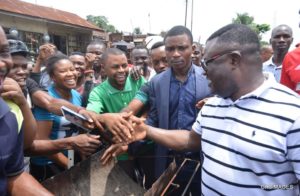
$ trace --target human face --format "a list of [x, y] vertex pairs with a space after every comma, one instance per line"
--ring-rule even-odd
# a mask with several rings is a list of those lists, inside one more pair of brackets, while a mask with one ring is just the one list
[[61, 89], [68, 90], [75, 89], [78, 76], [78, 75], [74, 65], [73, 64], [70, 60], [66, 59], [61, 59], [63, 60], [59, 60], [55, 65], [54, 71], [53, 74], [52, 79], [56, 86], [57, 87]]
[[281, 26], [273, 31], [272, 36], [270, 40], [270, 44], [271, 44], [275, 54], [280, 53], [284, 53], [288, 51], [291, 44], [293, 40], [292, 33], [290, 29], [284, 26]]
[[107, 59], [104, 63], [105, 72], [107, 75], [108, 80], [112, 86], [116, 88], [116, 89], [123, 90], [123, 89], [125, 85], [126, 81], [129, 71], [129, 69], [126, 56], [125, 55], [125, 54], [118, 55], [114, 55], [110, 54]]
[[148, 53], [146, 49], [134, 49], [132, 52], [131, 59], [132, 57], [132, 62], [134, 65], [135, 66], [144, 67], [149, 65], [149, 57]]
[[150, 58], [151, 58], [152, 65], [156, 73], [160, 73], [164, 71], [169, 67], [166, 56], [165, 47], [166, 46], [162, 46], [151, 50]]
[[262, 49], [261, 50], [260, 55], [263, 62], [265, 62], [270, 59], [273, 54], [273, 49], [271, 47], [267, 47]]
[[26, 79], [28, 78], [29, 72], [28, 67], [27, 69], [28, 63], [27, 65], [28, 61], [24, 56], [20, 55], [12, 55], [13, 65], [13, 66], [8, 75], [8, 77], [10, 77], [16, 81], [20, 86], [23, 89], [27, 88], [26, 87]]
[[4, 32], [1, 26], [0, 27], [0, 87], [2, 87], [3, 82], [6, 76], [13, 65], [11, 57], [9, 51], [9, 45]]
[[215, 38], [207, 43], [206, 51], [205, 51], [201, 65], [205, 71], [205, 74], [210, 82], [209, 85], [213, 93], [214, 93], [224, 98], [231, 97], [238, 91], [238, 85], [236, 81], [236, 77], [235, 70], [237, 69], [233, 69], [231, 55], [236, 54], [240, 56], [240, 52], [231, 50], [229, 51], [224, 47], [217, 47], [218, 45]]
[[96, 59], [99, 60], [101, 59], [101, 57], [105, 50], [106, 49], [104, 45], [98, 44], [94, 44], [96, 45], [89, 45], [87, 48], [87, 53], [91, 53], [96, 55]]
[[193, 44], [193, 45], [192, 49], [193, 47], [192, 57], [192, 61], [195, 65], [200, 66], [200, 61], [202, 57], [202, 52], [200, 47], [199, 47], [195, 44]]
[[189, 35], [184, 34], [183, 35], [171, 36], [167, 37], [165, 40], [165, 45], [166, 55], [168, 62], [168, 63], [174, 70], [179, 71], [184, 71], [190, 68], [191, 64], [192, 45], [191, 41], [188, 36]]
[[75, 68], [78, 73], [78, 77], [82, 77], [84, 76], [84, 72], [86, 68], [86, 64], [85, 57], [80, 55], [73, 55], [69, 57], [70, 61], [72, 62], [75, 67]]

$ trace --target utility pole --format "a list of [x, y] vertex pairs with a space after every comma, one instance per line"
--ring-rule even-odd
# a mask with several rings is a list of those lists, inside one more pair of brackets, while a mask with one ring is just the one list
[[187, 12], [188, 4], [188, 0], [186, 0], [186, 4], [185, 15], [185, 26], [186, 28], [187, 18]]
[[191, 11], [191, 29], [190, 29], [192, 33], [193, 27], [193, 4], [194, 0], [192, 0]]
[[151, 33], [151, 25], [150, 12], [148, 13], [149, 27], [149, 33]]

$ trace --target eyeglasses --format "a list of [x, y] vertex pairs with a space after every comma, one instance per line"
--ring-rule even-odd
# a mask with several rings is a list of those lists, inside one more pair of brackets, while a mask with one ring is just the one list
[[206, 60], [204, 59], [201, 60], [201, 65], [205, 72], [207, 72], [208, 68], [208, 64], [225, 55], [236, 53], [241, 56], [241, 52], [237, 50], [233, 51], [225, 52], [226, 53], [216, 55]]

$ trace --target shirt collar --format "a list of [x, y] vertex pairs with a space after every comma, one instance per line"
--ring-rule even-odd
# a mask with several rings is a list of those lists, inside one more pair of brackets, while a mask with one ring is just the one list
[[274, 83], [275, 83], [277, 82], [271, 79], [265, 79], [265, 81], [257, 88], [253, 91], [247, 94], [240, 97], [239, 100], [245, 99], [250, 97], [254, 97], [258, 98], [259, 97], [267, 90], [272, 87]]
[[265, 66], [271, 67], [269, 66], [274, 67], [277, 69], [281, 68], [280, 69], [283, 67], [282, 66], [282, 65], [277, 66], [277, 64], [276, 66], [274, 62], [273, 62], [273, 56], [271, 56], [269, 60], [262, 64]]
[[[191, 74], [195, 73], [195, 68], [193, 67], [197, 65], [192, 64], [187, 74], [187, 78], [189, 78]], [[175, 76], [174, 71], [173, 73], [173, 69], [171, 66], [171, 81], [178, 81]]]
[[122, 92], [128, 92], [132, 91], [131, 80], [130, 82], [131, 78], [130, 80], [131, 77], [129, 76], [128, 75], [125, 83], [125, 86], [123, 90], [119, 90], [115, 88], [110, 84], [108, 79], [104, 81], [107, 82], [108, 87], [107, 91], [108, 89], [108, 93], [113, 94], [119, 93]]

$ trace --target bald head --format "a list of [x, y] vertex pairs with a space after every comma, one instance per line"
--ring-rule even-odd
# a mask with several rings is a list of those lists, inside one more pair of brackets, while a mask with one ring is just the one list
[[271, 37], [274, 37], [278, 31], [286, 31], [291, 37], [293, 36], [293, 32], [291, 28], [292, 27], [287, 26], [289, 25], [282, 24], [280, 25], [276, 26], [278, 27], [273, 28], [271, 35]]

